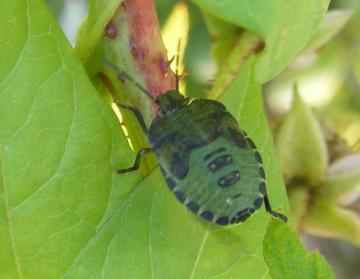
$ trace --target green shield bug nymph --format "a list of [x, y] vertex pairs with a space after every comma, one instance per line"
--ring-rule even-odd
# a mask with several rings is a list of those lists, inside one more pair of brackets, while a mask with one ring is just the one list
[[[262, 159], [253, 142], [241, 128], [233, 116], [226, 110], [225, 106], [215, 100], [185, 98], [177, 89], [160, 95], [154, 99], [159, 108], [160, 112], [151, 123], [149, 130], [146, 128], [140, 112], [135, 108], [117, 102], [120, 107], [131, 109], [135, 114], [147, 135], [151, 147], [140, 150], [132, 167], [116, 171], [120, 174], [138, 169], [141, 157], [148, 152], [154, 152], [168, 187], [179, 201], [185, 205], [189, 210], [209, 221], [222, 225], [232, 224], [242, 222], [249, 218], [264, 202], [266, 210], [272, 215], [287, 222], [287, 217], [282, 214], [272, 210], [267, 194], [265, 184], [266, 182]], [[118, 74], [133, 82], [144, 93], [151, 98], [150, 94], [125, 73], [117, 70]], [[117, 67], [107, 62], [113, 69]]]

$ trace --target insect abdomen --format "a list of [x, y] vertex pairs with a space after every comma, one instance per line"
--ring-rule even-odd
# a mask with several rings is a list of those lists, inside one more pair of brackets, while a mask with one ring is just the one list
[[191, 150], [189, 156], [186, 160], [178, 161], [181, 164], [186, 164], [180, 168], [188, 170], [186, 175], [181, 178], [177, 177], [176, 174], [171, 172], [172, 166], [164, 168], [164, 175], [167, 176], [167, 184], [179, 201], [183, 203], [193, 212], [201, 216], [207, 220], [223, 225], [230, 223], [235, 223], [246, 220], [262, 203], [263, 195], [259, 188], [264, 179], [259, 174], [260, 165], [256, 157], [258, 154], [254, 149], [248, 146], [240, 148], [233, 142], [223, 137], [219, 137], [210, 144], [197, 148]]

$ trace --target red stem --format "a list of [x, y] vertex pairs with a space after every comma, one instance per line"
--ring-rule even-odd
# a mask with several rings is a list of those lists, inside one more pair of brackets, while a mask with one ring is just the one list
[[167, 52], [163, 43], [160, 32], [155, 5], [153, 0], [126, 0], [123, 4], [126, 20], [127, 18], [129, 29], [129, 47], [132, 55], [136, 62], [138, 67], [146, 82], [147, 89], [154, 97], [171, 90], [175, 90], [175, 78], [174, 74], [169, 67], [170, 63], [167, 58]]

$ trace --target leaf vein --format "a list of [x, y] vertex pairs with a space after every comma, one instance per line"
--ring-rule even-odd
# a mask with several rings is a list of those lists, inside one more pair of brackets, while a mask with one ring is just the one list
[[[11, 247], [13, 251], [15, 262], [16, 270], [20, 278], [23, 278], [22, 272], [21, 268], [18, 254], [14, 236], [13, 227], [10, 210], [9, 206], [8, 191], [6, 184], [4, 173], [3, 157], [2, 152], [0, 154], [0, 162], [1, 172], [0, 174], [2, 178], [3, 192], [3, 198], [5, 214], [7, 220], [9, 236], [10, 237]], [[2, 150], [3, 147], [1, 145], [1, 150]]]
[[203, 251], [205, 247], [206, 242], [210, 233], [209, 228], [209, 223], [208, 225], [205, 232], [203, 239], [200, 245], [198, 253], [195, 261], [194, 264], [193, 268], [190, 275], [189, 279], [193, 279], [196, 273], [196, 270], [200, 261], [201, 256]]

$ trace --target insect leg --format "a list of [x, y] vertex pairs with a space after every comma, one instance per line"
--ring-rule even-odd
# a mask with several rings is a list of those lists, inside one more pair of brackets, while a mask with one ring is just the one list
[[273, 210], [272, 209], [268, 198], [267, 193], [265, 193], [264, 200], [266, 211], [268, 212], [275, 217], [282, 219], [285, 222], [287, 222], [287, 217], [284, 215], [280, 213]]
[[138, 121], [142, 129], [146, 136], [148, 134], [148, 130], [145, 123], [144, 119], [140, 111], [140, 110], [135, 107], [123, 104], [120, 101], [116, 100], [115, 99], [115, 103], [116, 103], [118, 107], [125, 109], [131, 110], [134, 114]]
[[140, 161], [143, 156], [148, 153], [153, 152], [153, 149], [151, 148], [143, 148], [137, 153], [135, 161], [132, 167], [126, 168], [128, 169], [123, 169], [117, 170], [117, 173], [120, 174], [134, 171], [138, 169], [140, 164]]

